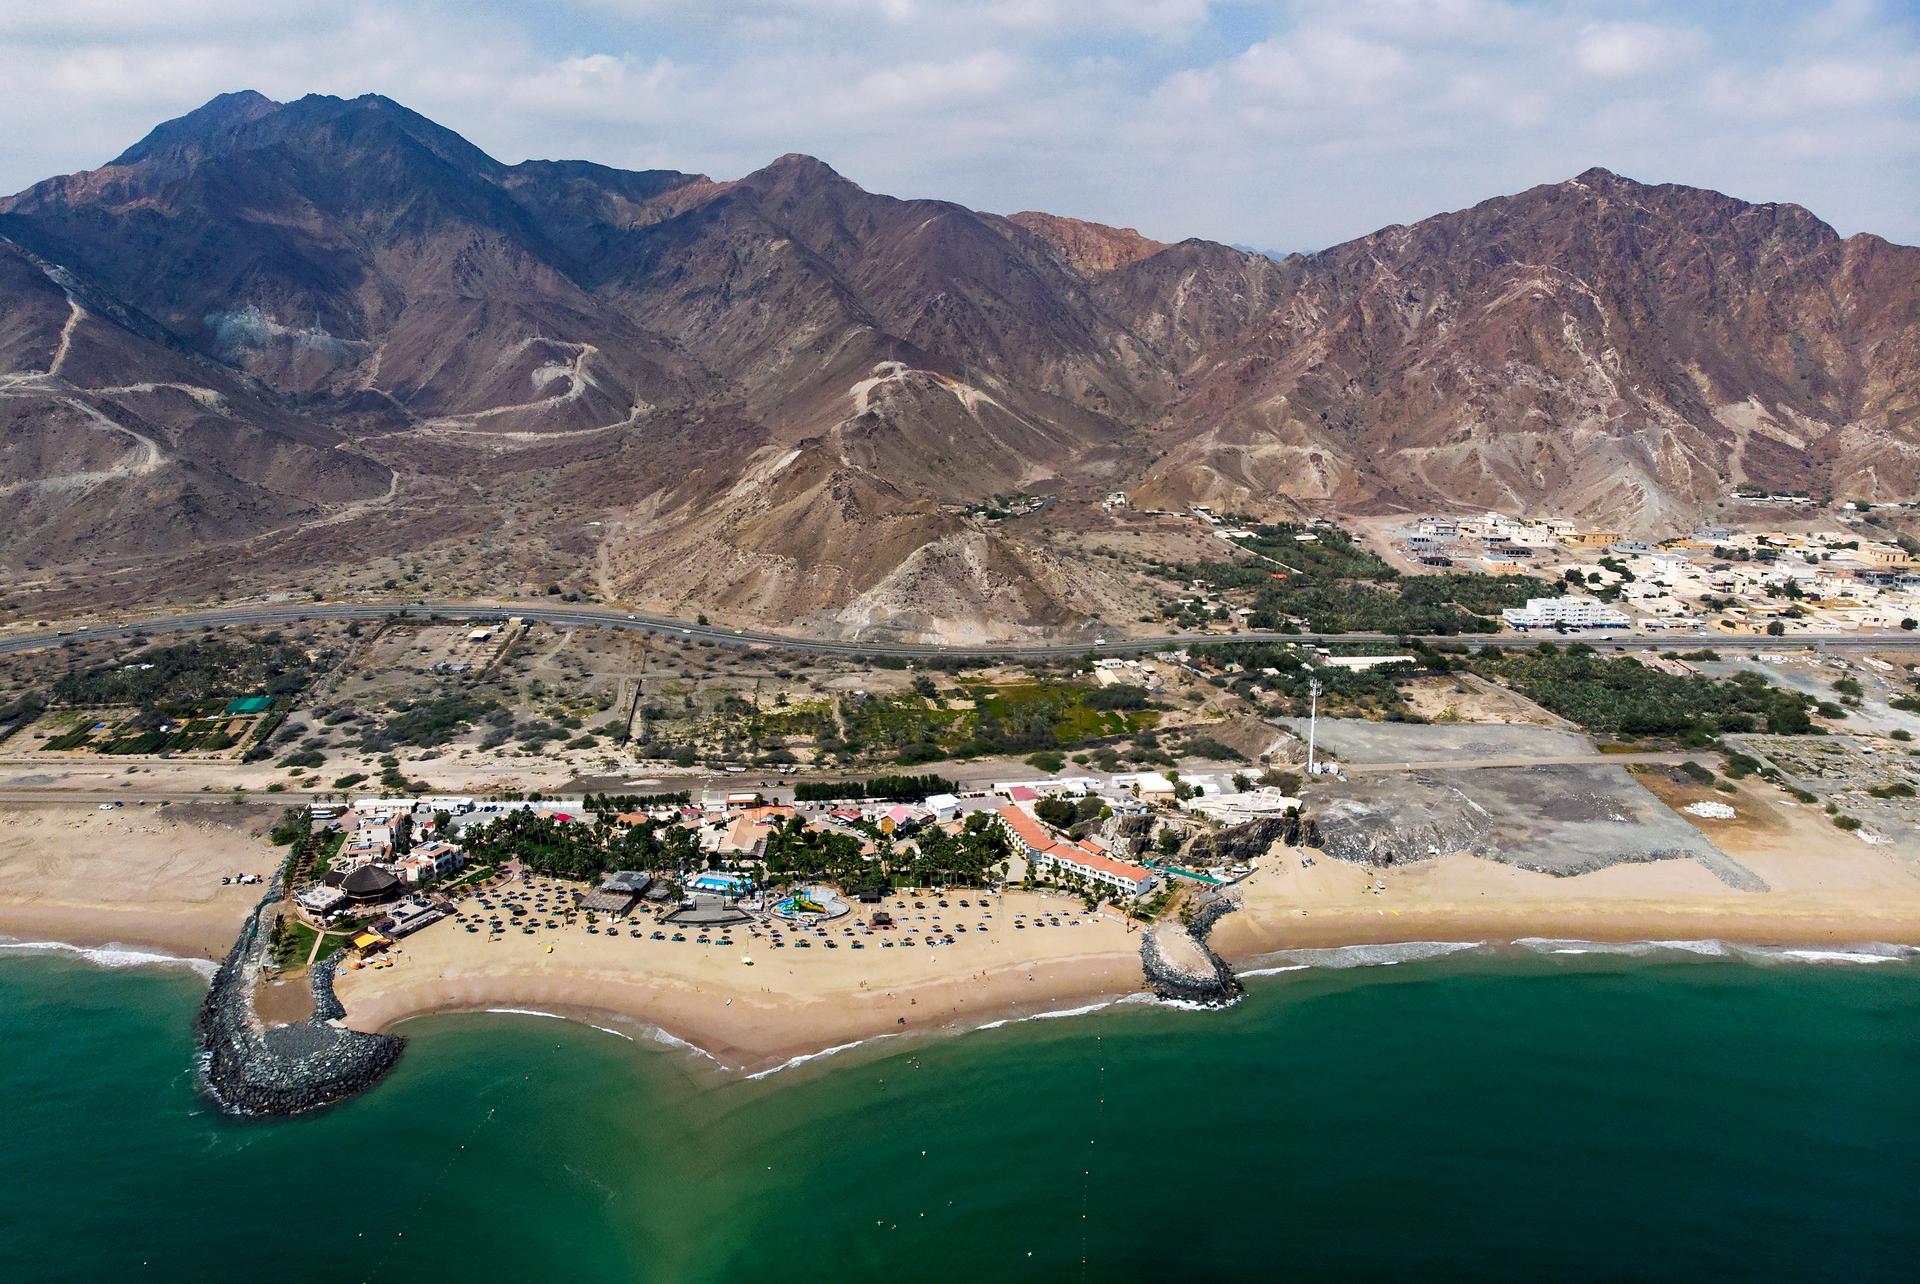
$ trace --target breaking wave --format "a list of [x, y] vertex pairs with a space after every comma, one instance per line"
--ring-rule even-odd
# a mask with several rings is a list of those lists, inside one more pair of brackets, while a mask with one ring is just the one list
[[972, 1027], [976, 1031], [991, 1030], [1033, 1021], [1060, 1019], [1091, 1014], [1105, 1009], [1123, 1000], [1107, 999], [1075, 1007], [1038, 1012], [1029, 1015], [1000, 1018]]
[[1422, 961], [1490, 947], [1490, 942], [1416, 941], [1276, 951], [1263, 955], [1254, 961], [1258, 966], [1238, 974], [1243, 977], [1314, 968], [1345, 969], [1376, 966], [1391, 966], [1406, 962]]
[[0, 951], [27, 953], [58, 953], [72, 955], [96, 966], [111, 969], [139, 967], [172, 967], [185, 968], [209, 979], [218, 971], [218, 964], [209, 960], [188, 958], [111, 943], [96, 947], [85, 947], [57, 941], [26, 941], [0, 940]]
[[818, 1059], [829, 1057], [869, 1044], [898, 1036], [892, 1034], [880, 1034], [867, 1039], [861, 1039], [792, 1057], [774, 1066], [745, 1075], [747, 1080], [760, 1080]]
[[1640, 957], [1662, 952], [1678, 952], [1709, 957], [1727, 957], [1730, 951], [1726, 943], [1716, 940], [1663, 940], [1632, 942], [1602, 942], [1557, 938], [1520, 938], [1514, 945], [1533, 952], [1560, 955], [1606, 955]]

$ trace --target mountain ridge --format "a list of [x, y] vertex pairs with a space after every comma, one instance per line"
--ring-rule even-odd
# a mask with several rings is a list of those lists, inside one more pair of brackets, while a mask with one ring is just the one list
[[[505, 164], [389, 98], [311, 96], [282, 104], [243, 90], [159, 126], [101, 169], [46, 180], [0, 202], [0, 234], [32, 268], [5, 278], [0, 415], [35, 425], [47, 448], [0, 475], [43, 508], [49, 458], [98, 455], [105, 431], [59, 418], [128, 414], [129, 385], [171, 383], [198, 409], [147, 405], [171, 468], [219, 471], [237, 515], [214, 540], [253, 540], [282, 575], [327, 562], [362, 521], [404, 519], [436, 559], [455, 559], [451, 532], [519, 505], [524, 562], [498, 575], [557, 576], [586, 554], [594, 591], [853, 630], [1015, 633], [1090, 618], [1140, 593], [1089, 573], [1098, 497], [1125, 488], [1142, 507], [1212, 506], [1264, 516], [1468, 506], [1567, 516], [1644, 532], [1686, 529], [1744, 484], [1882, 499], [1920, 492], [1920, 251], [1864, 235], [1843, 238], [1799, 205], [1746, 203], [1705, 189], [1638, 183], [1601, 168], [1285, 259], [1029, 210], [1006, 216], [869, 192], [815, 157], [791, 152], [738, 179], [544, 159]], [[123, 472], [71, 466], [64, 516], [0, 538], [0, 561], [58, 563], [83, 556], [90, 505], [122, 511]], [[161, 512], [118, 518], [122, 544], [168, 565], [206, 567], [202, 537], [182, 541]], [[321, 441], [343, 489], [294, 501], [258, 490]], [[965, 510], [997, 495], [1038, 489], [1061, 525], [985, 522]], [[171, 415], [194, 424], [195, 457], [175, 456]], [[216, 423], [254, 462], [227, 468]], [[54, 267], [85, 287], [48, 291]], [[543, 504], [559, 524], [530, 525]]]

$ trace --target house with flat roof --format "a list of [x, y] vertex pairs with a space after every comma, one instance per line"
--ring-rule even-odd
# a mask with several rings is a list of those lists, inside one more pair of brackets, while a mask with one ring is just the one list
[[1616, 608], [1591, 598], [1570, 595], [1554, 598], [1530, 598], [1524, 608], [1504, 608], [1501, 616], [1509, 626], [1519, 629], [1550, 627], [1585, 628], [1610, 628], [1627, 627], [1629, 619]]

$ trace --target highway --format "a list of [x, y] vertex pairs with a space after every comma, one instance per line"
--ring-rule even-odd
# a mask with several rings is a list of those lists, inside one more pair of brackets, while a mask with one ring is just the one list
[[[1092, 654], [1129, 655], [1192, 645], [1269, 641], [1313, 644], [1394, 643], [1398, 638], [1383, 633], [1320, 634], [1249, 631], [1104, 638], [1096, 641], [958, 646], [798, 637], [712, 625], [606, 607], [425, 600], [381, 603], [292, 603], [239, 607], [146, 618], [80, 628], [49, 629], [0, 637], [0, 655], [48, 648], [72, 639], [186, 632], [221, 626], [292, 624], [308, 621], [379, 620], [398, 613], [465, 621], [495, 622], [511, 616], [545, 624], [634, 631], [735, 648], [767, 647], [802, 653], [851, 657], [884, 656], [911, 659], [968, 658], [1046, 659]], [[1552, 633], [1430, 636], [1421, 640], [1438, 645], [1521, 647], [1581, 641], [1600, 649], [1683, 649], [1736, 646], [1775, 650], [1804, 649], [1876, 649], [1920, 643], [1914, 634], [1895, 632], [1766, 636], [1663, 632], [1639, 634], [1613, 631], [1585, 635]]]

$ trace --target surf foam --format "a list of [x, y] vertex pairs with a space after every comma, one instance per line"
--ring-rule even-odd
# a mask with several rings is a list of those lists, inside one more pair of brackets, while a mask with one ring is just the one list
[[97, 966], [110, 969], [138, 967], [183, 967], [209, 979], [218, 971], [218, 965], [210, 960], [188, 958], [111, 943], [96, 947], [85, 947], [57, 941], [32, 941], [0, 940], [0, 951], [27, 953], [58, 953], [71, 955]]
[[874, 1043], [898, 1036], [891, 1034], [883, 1034], [834, 1046], [809, 1053], [797, 1055], [777, 1065], [745, 1075], [747, 1080], [759, 1080], [818, 1059], [834, 1056], [870, 1043]]

